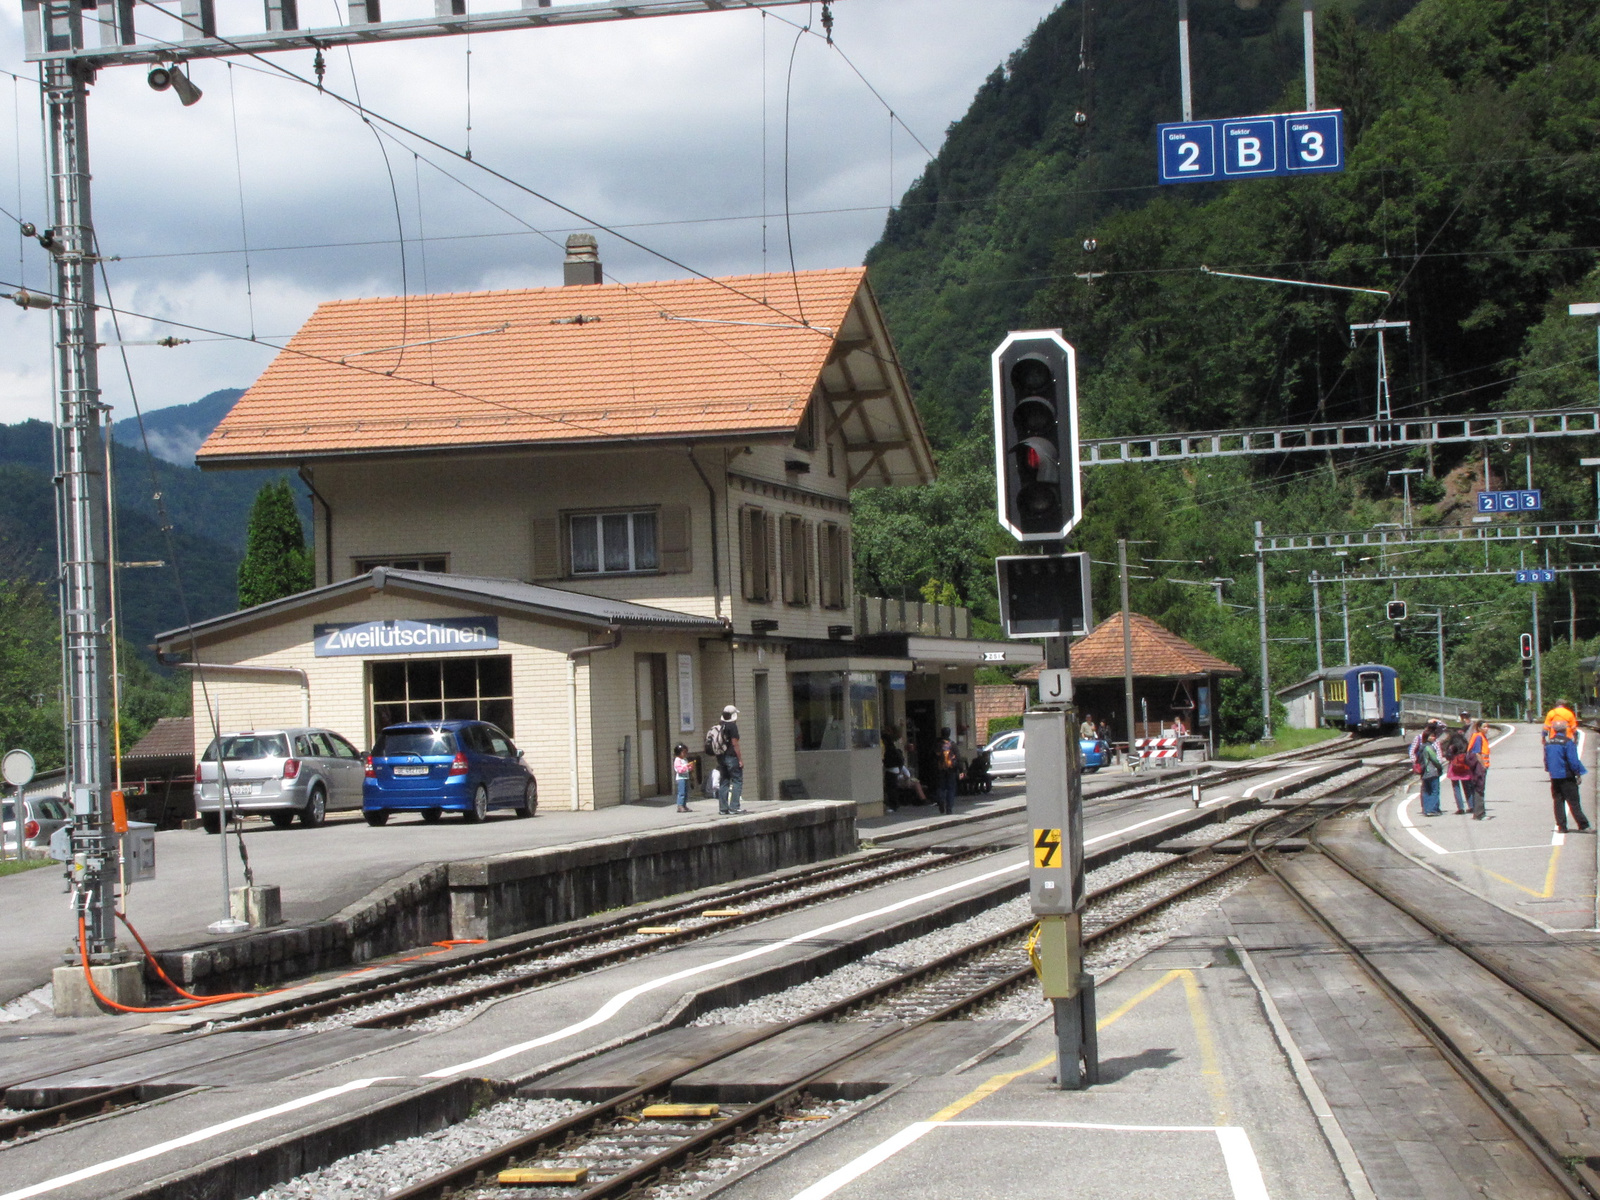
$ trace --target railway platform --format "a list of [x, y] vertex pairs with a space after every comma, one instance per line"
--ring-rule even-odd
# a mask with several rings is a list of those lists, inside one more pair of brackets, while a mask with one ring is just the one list
[[722, 1200], [864, 1200], [883, 1195], [928, 1195], [944, 1200], [1051, 1200], [1068, 1195], [1110, 1200], [1265, 1200], [1269, 1197], [1333, 1200], [1349, 1196], [1343, 1170], [1262, 1005], [1250, 970], [1227, 938], [1209, 934], [1172, 940], [1103, 983], [1098, 992], [1101, 1082], [1085, 1091], [1063, 1092], [1054, 1086], [1054, 1034], [1047, 1018], [991, 1056], [956, 1073], [923, 1078], [887, 1093], [827, 1138], [817, 1139], [715, 1194]]
[[[1372, 818], [1392, 845], [1431, 871], [1491, 903], [1552, 931], [1593, 931], [1597, 929], [1596, 885], [1600, 838], [1594, 833], [1556, 832], [1538, 725], [1496, 726], [1491, 743], [1492, 763], [1486, 785], [1486, 820], [1458, 815], [1448, 780], [1442, 790], [1442, 817], [1423, 817], [1416, 783], [1394, 800], [1375, 807]], [[1591, 773], [1581, 780], [1582, 806], [1592, 824], [1596, 819], [1596, 736], [1586, 731], [1579, 738], [1580, 755]]]

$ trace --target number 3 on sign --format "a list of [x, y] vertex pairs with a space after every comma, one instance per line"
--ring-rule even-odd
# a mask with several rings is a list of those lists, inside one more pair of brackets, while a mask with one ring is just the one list
[[1306, 163], [1313, 163], [1320, 162], [1325, 155], [1324, 138], [1321, 133], [1313, 130], [1302, 134], [1300, 138], [1299, 158]]

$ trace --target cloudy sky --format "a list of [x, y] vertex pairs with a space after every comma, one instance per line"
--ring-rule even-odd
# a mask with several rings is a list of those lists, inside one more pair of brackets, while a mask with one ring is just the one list
[[[857, 264], [880, 232], [887, 206], [921, 170], [925, 157], [838, 53], [795, 30], [820, 8], [801, 3], [759, 12], [732, 12], [481, 35], [328, 52], [326, 86], [458, 151], [471, 147], [473, 159], [708, 274], [787, 268], [783, 195], [785, 82], [794, 52], [789, 107], [789, 183], [795, 257], [801, 268]], [[399, 135], [381, 140], [349, 107], [250, 60], [197, 62], [191, 71], [205, 98], [190, 109], [148, 87], [138, 66], [102, 71], [90, 97], [95, 219], [118, 307], [268, 341], [289, 336], [318, 302], [336, 297], [559, 284], [561, 254], [555, 243], [589, 226], [466, 163]], [[835, 0], [837, 43], [911, 130], [934, 149], [980, 83], [1054, 6], [1055, 0]], [[129, 348], [136, 385], [147, 410], [191, 401], [218, 387], [247, 386], [273, 356], [270, 347], [193, 335], [190, 346]], [[0, 76], [0, 206], [46, 226], [37, 86]], [[0, 307], [0, 422], [50, 416], [48, 314]], [[679, 277], [680, 269], [599, 232], [607, 272], [624, 281]], [[45, 252], [6, 231], [0, 239], [0, 281], [51, 287]], [[0, 3], [0, 67], [31, 79], [22, 51], [19, 3]], [[257, 0], [219, 0], [222, 35], [261, 27]], [[118, 417], [131, 415], [119, 358], [102, 354], [102, 386]], [[340, 24], [343, 0], [300, 0], [303, 26]], [[434, 0], [385, 0], [386, 19], [432, 15]], [[124, 320], [123, 338], [147, 341], [183, 331], [151, 322]], [[141, 6], [141, 31], [171, 37], [177, 24]], [[309, 79], [312, 55], [296, 50], [270, 60]], [[512, 7], [504, 0], [469, 0], [474, 13]]]

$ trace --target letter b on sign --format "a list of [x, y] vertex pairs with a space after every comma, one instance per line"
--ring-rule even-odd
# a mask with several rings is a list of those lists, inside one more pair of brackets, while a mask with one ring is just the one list
[[1269, 175], [1278, 173], [1278, 156], [1277, 121], [1271, 118], [1223, 122], [1222, 129], [1224, 158], [1223, 165], [1224, 175], [1231, 176]]

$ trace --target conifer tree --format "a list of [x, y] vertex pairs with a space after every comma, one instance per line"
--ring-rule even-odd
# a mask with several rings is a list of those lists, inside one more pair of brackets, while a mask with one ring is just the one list
[[250, 514], [245, 555], [238, 571], [238, 600], [241, 608], [267, 603], [310, 588], [314, 581], [312, 558], [307, 548], [299, 514], [287, 479], [281, 478], [263, 486], [257, 495]]

